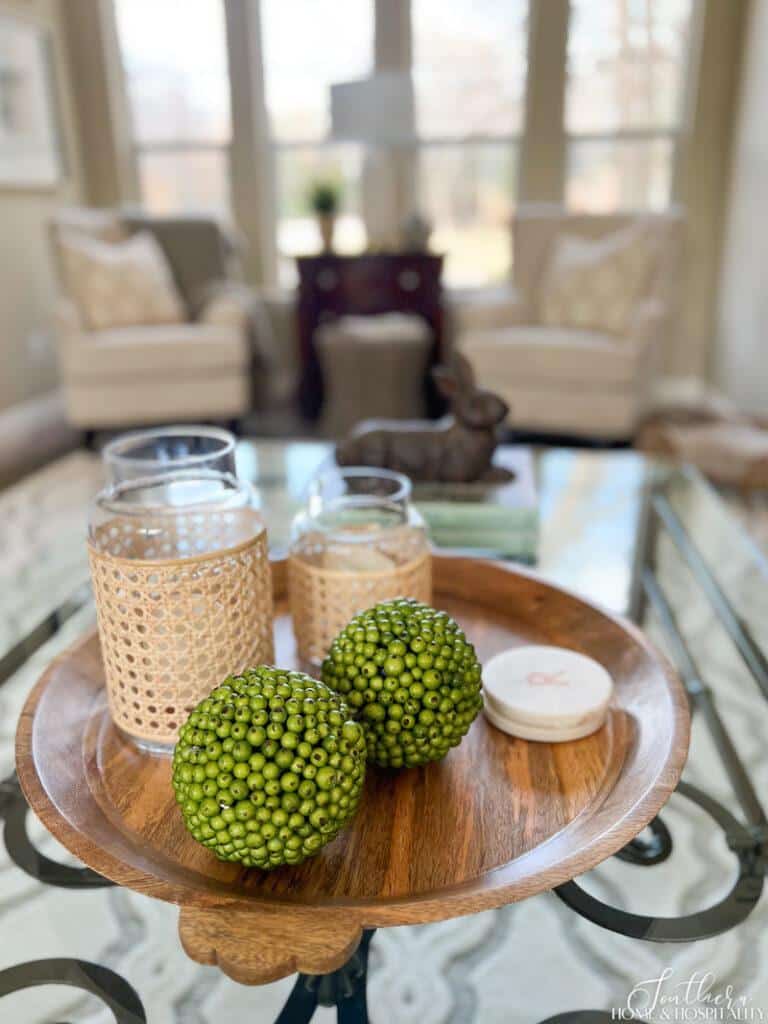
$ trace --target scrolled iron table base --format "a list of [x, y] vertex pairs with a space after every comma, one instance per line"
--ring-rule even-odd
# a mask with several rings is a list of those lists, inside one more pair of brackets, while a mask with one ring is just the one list
[[656, 817], [649, 823], [648, 828], [651, 834], [650, 838], [644, 838], [642, 834], [638, 836], [615, 854], [618, 859], [639, 866], [652, 866], [664, 861], [671, 855], [673, 847], [672, 838], [667, 826], [660, 817]]
[[124, 979], [106, 967], [90, 962], [67, 958], [55, 958], [39, 960], [13, 966], [0, 971], [0, 998], [12, 993], [49, 984], [66, 985], [89, 992], [98, 997], [111, 1011], [117, 1024], [147, 1024], [147, 1017], [141, 1001], [132, 986]]
[[[677, 792], [701, 806], [723, 830], [728, 844], [738, 861], [739, 875], [727, 896], [709, 908], [676, 919], [634, 914], [604, 903], [571, 881], [553, 890], [566, 905], [592, 922], [617, 933], [656, 942], [686, 942], [719, 934], [744, 921], [761, 896], [768, 861], [752, 833], [718, 802], [690, 783], [680, 782]], [[275, 1024], [309, 1024], [318, 1006], [336, 1006], [339, 1024], [368, 1024], [366, 994], [368, 953], [373, 931], [366, 931], [356, 952], [342, 968], [325, 976], [299, 975], [291, 993]], [[31, 844], [26, 829], [27, 805], [14, 774], [0, 785], [0, 818], [4, 818], [4, 840], [11, 859], [25, 872], [43, 883], [68, 888], [93, 888], [114, 884], [87, 868], [64, 866], [44, 856]], [[96, 965], [61, 959], [23, 964], [0, 973], [0, 995], [32, 985], [52, 983], [76, 984], [104, 998], [96, 982], [108, 982], [112, 992], [134, 991], [118, 975]], [[666, 860], [672, 852], [672, 836], [658, 817], [650, 823], [650, 839], [639, 836], [615, 855], [637, 866], [650, 866]], [[552, 1017], [544, 1024], [601, 1024], [608, 1016], [602, 1011], [584, 1010]], [[143, 1016], [135, 1016], [135, 1004], [116, 1008], [105, 998], [115, 1014], [117, 1024], [146, 1020]]]
[[75, 867], [61, 864], [47, 857], [35, 848], [29, 838], [26, 826], [28, 808], [15, 773], [0, 784], [0, 820], [4, 820], [3, 839], [10, 859], [26, 874], [45, 884], [72, 889], [89, 889], [111, 886], [115, 884], [87, 867]]
[[739, 822], [718, 802], [690, 783], [680, 782], [676, 791], [694, 802], [707, 812], [724, 831], [728, 845], [738, 860], [739, 874], [730, 891], [722, 900], [703, 910], [677, 917], [658, 917], [636, 914], [608, 905], [585, 891], [573, 880], [553, 890], [566, 905], [595, 924], [622, 935], [657, 942], [689, 942], [714, 936], [732, 928], [744, 921], [754, 908], [762, 893], [767, 865], [765, 853], [747, 828]]
[[366, 930], [356, 951], [343, 967], [327, 975], [317, 976], [300, 974], [286, 1003], [274, 1024], [308, 1024], [318, 1006], [336, 1007], [338, 1024], [368, 1024], [367, 999], [367, 980], [368, 950], [375, 930]]

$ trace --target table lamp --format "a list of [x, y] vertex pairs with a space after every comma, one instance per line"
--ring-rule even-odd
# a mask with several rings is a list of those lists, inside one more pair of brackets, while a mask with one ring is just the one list
[[409, 175], [403, 173], [404, 157], [414, 141], [415, 110], [413, 84], [409, 73], [387, 70], [360, 80], [331, 84], [331, 135], [334, 140], [363, 143], [368, 145], [363, 167], [361, 187], [369, 247], [373, 249], [397, 248], [401, 209], [413, 206], [411, 195], [406, 205], [397, 201], [400, 193], [410, 186]]

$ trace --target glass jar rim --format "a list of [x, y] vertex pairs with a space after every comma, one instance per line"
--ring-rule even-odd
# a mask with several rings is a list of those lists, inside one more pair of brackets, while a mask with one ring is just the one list
[[232, 433], [223, 428], [211, 426], [177, 425], [129, 432], [114, 439], [103, 447], [102, 456], [105, 462], [111, 462], [135, 468], [145, 466], [152, 460], [147, 457], [125, 454], [124, 450], [141, 443], [149, 443], [157, 439], [172, 437], [204, 438], [221, 442], [220, 447], [214, 451], [202, 453], [191, 453], [162, 461], [170, 470], [199, 465], [212, 459], [226, 457], [234, 452], [236, 439]]
[[[369, 543], [373, 535], [369, 532], [362, 534], [348, 522], [339, 521], [336, 517], [339, 513], [350, 512], [377, 514], [384, 514], [392, 519], [391, 523], [378, 522], [376, 526], [380, 532], [407, 524], [413, 512], [410, 506], [411, 482], [408, 477], [395, 471], [377, 467], [355, 466], [329, 467], [319, 472], [309, 483], [307, 504], [303, 514], [314, 530], [334, 537], [338, 540], [360, 543]], [[345, 482], [367, 479], [387, 483], [391, 493], [358, 493], [344, 489]], [[334, 489], [333, 484], [342, 485]]]
[[[213, 470], [181, 470], [170, 466], [166, 473], [133, 478], [108, 484], [98, 492], [94, 499], [95, 506], [115, 514], [140, 515], [149, 513], [159, 517], [200, 514], [212, 509], [216, 511], [230, 511], [229, 503], [250, 496], [251, 488], [249, 484], [230, 473]], [[172, 505], [168, 503], [148, 504], [146, 499], [139, 501], [128, 501], [121, 498], [125, 492], [150, 488], [158, 488], [170, 482], [193, 482], [202, 480], [216, 480], [229, 486], [230, 494], [222, 501], [222, 494], [212, 495], [209, 499], [181, 505]]]
[[[412, 484], [410, 479], [404, 474], [391, 470], [377, 467], [357, 466], [332, 467], [324, 470], [313, 478], [309, 485], [309, 493], [311, 497], [322, 497], [322, 488], [324, 483], [336, 479], [362, 479], [368, 477], [389, 481], [397, 486], [393, 493], [378, 495], [374, 494], [358, 496], [378, 501], [395, 503], [406, 502], [410, 499], [412, 491]], [[349, 496], [342, 493], [326, 500], [332, 500]]]

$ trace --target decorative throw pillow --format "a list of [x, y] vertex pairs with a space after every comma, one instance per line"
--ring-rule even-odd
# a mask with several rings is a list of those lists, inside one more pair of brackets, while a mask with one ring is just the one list
[[642, 223], [632, 225], [611, 235], [596, 239], [564, 235], [556, 239], [540, 293], [540, 322], [545, 325], [596, 330], [619, 335], [626, 333], [635, 306], [648, 288], [658, 247], [647, 225]]
[[105, 242], [115, 243], [125, 240], [127, 234], [123, 226], [120, 215], [117, 210], [85, 207], [65, 207], [56, 211], [54, 225], [58, 233], [72, 233]]
[[115, 327], [184, 322], [185, 318], [184, 306], [174, 282], [169, 264], [157, 241], [147, 232], [141, 232], [119, 243], [107, 243], [72, 232], [62, 233], [60, 244], [66, 285], [88, 329], [101, 330]]

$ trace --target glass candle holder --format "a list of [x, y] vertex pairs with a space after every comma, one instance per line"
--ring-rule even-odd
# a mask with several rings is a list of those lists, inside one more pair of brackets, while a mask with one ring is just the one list
[[424, 522], [410, 503], [411, 485], [407, 477], [390, 471], [365, 467], [347, 467], [322, 473], [311, 483], [306, 508], [294, 518], [288, 568], [290, 604], [299, 655], [308, 666], [317, 667], [326, 655], [334, 639], [354, 615], [385, 599], [409, 596], [428, 603], [431, 599], [431, 555]]
[[[114, 723], [139, 746], [156, 751], [169, 750], [176, 741], [178, 730], [189, 711], [229, 674], [241, 672], [245, 667], [273, 661], [271, 576], [265, 526], [255, 508], [251, 485], [237, 479], [219, 445], [205, 453], [193, 442], [175, 456], [169, 446], [177, 428], [127, 436], [109, 447], [119, 446], [119, 462], [107, 462], [112, 481], [95, 499], [90, 515], [88, 544], [109, 706]], [[211, 435], [205, 428], [200, 428], [203, 441]], [[153, 457], [151, 445], [157, 442], [157, 458]]]
[[236, 439], [229, 431], [214, 427], [180, 425], [127, 433], [118, 437], [104, 447], [102, 453], [108, 480], [115, 483], [163, 473], [172, 468], [174, 472], [202, 470], [236, 477], [235, 452]]

